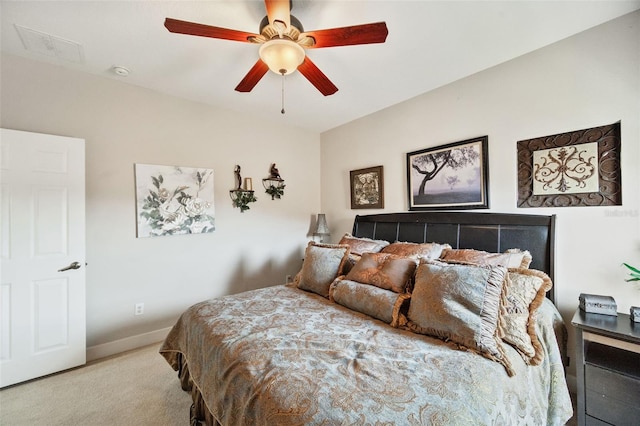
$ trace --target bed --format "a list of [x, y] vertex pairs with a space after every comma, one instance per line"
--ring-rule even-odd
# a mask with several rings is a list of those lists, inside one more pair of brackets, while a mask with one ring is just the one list
[[[399, 254], [353, 253], [358, 245], [337, 244], [326, 250], [310, 242], [297, 283], [269, 287], [204, 301], [185, 310], [159, 349], [161, 354], [178, 374], [183, 389], [192, 393], [191, 424], [215, 425], [414, 425], [565, 424], [573, 413], [565, 378], [566, 330], [553, 301], [554, 245], [555, 216], [465, 212], [412, 212], [356, 216], [352, 231], [340, 240], [373, 241], [390, 247], [400, 242], [424, 247], [435, 242], [446, 248], [434, 259], [419, 258], [415, 263], [410, 285], [399, 290], [352, 280], [364, 260], [380, 262], [378, 269], [389, 272], [387, 278], [409, 264]], [[309, 290], [303, 284], [312, 260], [346, 245], [350, 248], [340, 261], [340, 274], [351, 260], [351, 271], [332, 280], [328, 295]], [[515, 252], [528, 254], [528, 267], [475, 263], [457, 259], [443, 261], [445, 253], [485, 253], [491, 255]], [[520, 309], [507, 309], [515, 283], [527, 282], [530, 312], [523, 314]], [[509, 343], [509, 314], [519, 326]], [[451, 280], [466, 280], [464, 286], [451, 286]], [[499, 297], [499, 307], [488, 304], [491, 297]], [[518, 339], [530, 339], [520, 345]]]

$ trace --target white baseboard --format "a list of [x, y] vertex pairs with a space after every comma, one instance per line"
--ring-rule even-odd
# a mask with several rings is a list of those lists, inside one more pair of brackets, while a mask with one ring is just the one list
[[134, 336], [129, 337], [106, 343], [88, 347], [86, 351], [86, 358], [87, 362], [135, 349], [155, 343], [163, 341], [172, 327], [168, 327], [163, 329], [153, 331]]

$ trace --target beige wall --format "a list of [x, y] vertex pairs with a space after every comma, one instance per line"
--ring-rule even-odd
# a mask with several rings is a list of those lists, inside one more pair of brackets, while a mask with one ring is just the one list
[[[626, 271], [620, 264], [625, 261], [640, 264], [640, 12], [636, 12], [565, 40], [322, 134], [322, 209], [327, 215], [334, 239], [350, 229], [354, 214], [376, 213], [380, 210], [350, 210], [349, 170], [384, 165], [385, 212], [407, 211], [408, 207], [406, 188], [406, 152], [485, 135], [489, 136], [490, 211], [557, 215], [557, 266], [555, 283], [559, 299], [559, 308], [569, 326], [581, 292], [613, 295], [617, 302], [619, 311], [628, 313], [630, 305], [640, 306], [640, 286], [624, 282]], [[517, 209], [517, 172], [516, 141], [613, 123], [620, 120], [622, 124], [622, 159], [623, 205], [614, 207], [543, 208]]]
[[[92, 347], [171, 326], [186, 307], [204, 299], [284, 282], [285, 276], [299, 271], [312, 215], [319, 211], [320, 142], [318, 134], [256, 120], [239, 114], [168, 96], [115, 81], [11, 56], [2, 56], [1, 128], [77, 137], [86, 139], [87, 285], [87, 344]], [[174, 165], [214, 168], [216, 232], [209, 234], [136, 239], [134, 163]], [[254, 189], [261, 186], [261, 179], [269, 175], [270, 162], [275, 162], [286, 182], [285, 196], [273, 202], [267, 194], [257, 190], [258, 201], [245, 214], [232, 207], [228, 191], [235, 186], [233, 170], [236, 163], [242, 165], [243, 177], [253, 177]], [[145, 302], [145, 315], [133, 316], [136, 302]]]

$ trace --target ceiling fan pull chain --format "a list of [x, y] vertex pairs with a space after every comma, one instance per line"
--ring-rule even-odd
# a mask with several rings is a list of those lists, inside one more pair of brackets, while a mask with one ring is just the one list
[[281, 114], [285, 114], [284, 104], [285, 78], [285, 73], [283, 69], [282, 72], [282, 97], [281, 104], [282, 108], [281, 110]]

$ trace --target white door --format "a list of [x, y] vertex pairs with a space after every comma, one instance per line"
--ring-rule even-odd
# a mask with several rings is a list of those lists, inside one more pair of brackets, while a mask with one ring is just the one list
[[[85, 274], [85, 205], [84, 140], [80, 139], [0, 129], [1, 242], [0, 317], [1, 336], [0, 347], [0, 388], [86, 363]], [[58, 271], [74, 263], [79, 268]]]

